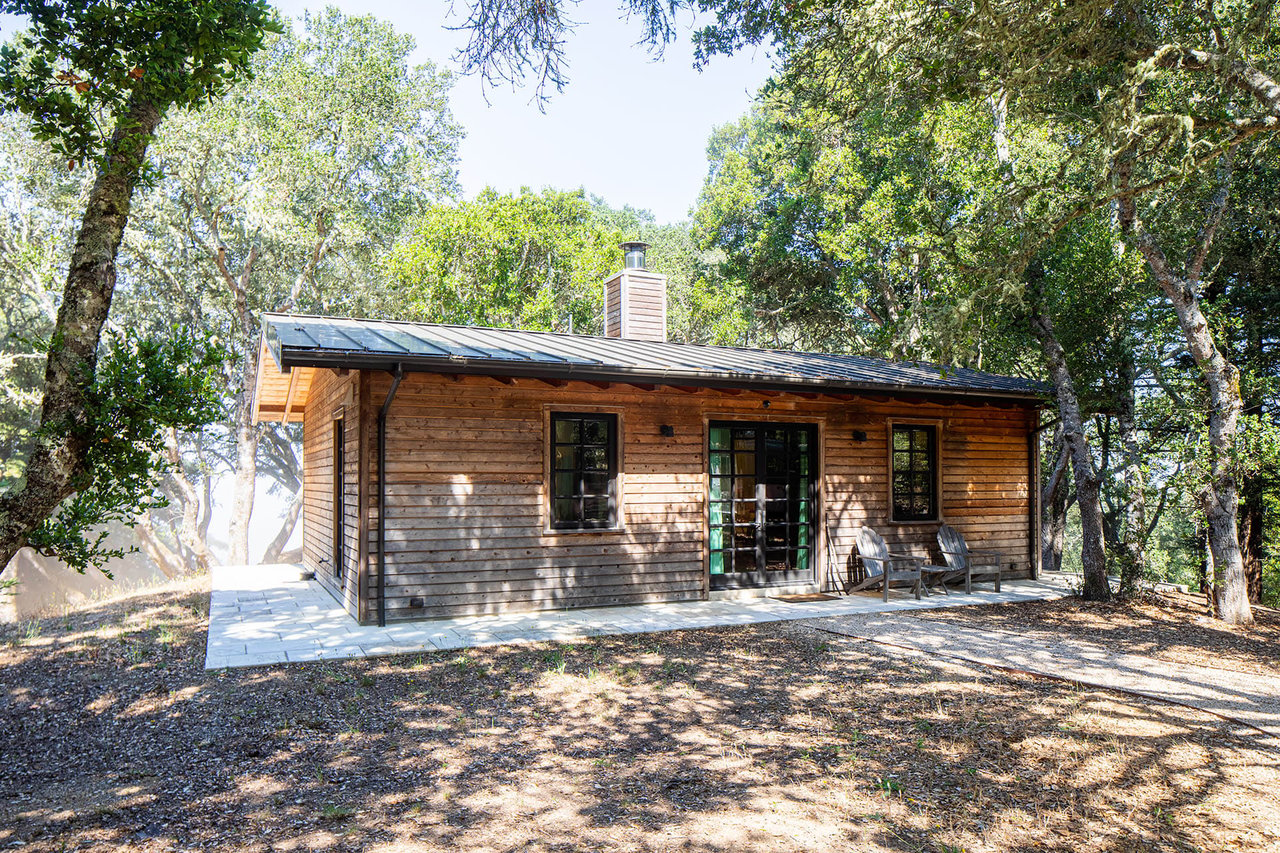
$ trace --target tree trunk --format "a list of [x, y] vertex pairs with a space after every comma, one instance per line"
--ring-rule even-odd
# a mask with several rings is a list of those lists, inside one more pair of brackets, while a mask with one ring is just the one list
[[302, 495], [300, 491], [295, 497], [275, 537], [268, 547], [261, 561], [266, 564], [278, 563], [300, 517], [303, 505]]
[[[1208, 582], [1215, 590], [1218, 616], [1231, 624], [1247, 624], [1253, 621], [1247, 590], [1238, 526], [1238, 488], [1233, 461], [1238, 424], [1243, 405], [1239, 385], [1239, 372], [1217, 347], [1201, 305], [1199, 290], [1211, 246], [1228, 204], [1234, 154], [1230, 151], [1221, 159], [1221, 177], [1184, 265], [1179, 270], [1170, 262], [1152, 234], [1140, 223], [1134, 198], [1122, 195], [1118, 200], [1118, 213], [1122, 229], [1129, 235], [1147, 263], [1152, 276], [1172, 306], [1191, 353], [1201, 372], [1208, 394], [1208, 463], [1198, 500], [1206, 521], [1208, 546], [1213, 564]], [[1129, 188], [1129, 166], [1117, 167], [1121, 188]]]
[[1137, 372], [1132, 345], [1126, 348], [1120, 367], [1121, 392], [1117, 400], [1117, 425], [1120, 433], [1122, 466], [1121, 479], [1124, 492], [1120, 541], [1121, 557], [1119, 594], [1123, 597], [1132, 595], [1145, 575], [1145, 552], [1147, 526], [1145, 492], [1146, 486], [1135, 409]]
[[0, 568], [27, 542], [28, 535], [55, 512], [62, 501], [77, 490], [86, 471], [88, 449], [76, 426], [85, 419], [85, 395], [93, 381], [101, 332], [109, 313], [116, 280], [116, 258], [128, 219], [133, 193], [161, 115], [156, 105], [135, 95], [115, 125], [88, 200], [72, 255], [47, 362], [41, 414], [42, 431], [29, 458], [21, 485], [0, 496]]
[[1046, 359], [1059, 410], [1065, 445], [1070, 455], [1082, 525], [1082, 560], [1084, 581], [1082, 595], [1087, 601], [1107, 601], [1112, 598], [1107, 575], [1098, 480], [1090, 454], [1078, 400], [1062, 346], [1056, 336], [1051, 319], [1042, 312], [1032, 317], [1032, 325]]
[[155, 533], [149, 513], [134, 528], [141, 550], [146, 557], [159, 568], [166, 578], [173, 579], [184, 573], [186, 566], [181, 556], [176, 552], [168, 547]]
[[[1193, 357], [1200, 368], [1209, 396], [1208, 430], [1209, 459], [1206, 482], [1198, 499], [1207, 522], [1209, 547], [1212, 555], [1218, 617], [1232, 624], [1247, 624], [1253, 621], [1247, 590], [1238, 527], [1238, 488], [1233, 462], [1236, 435], [1242, 407], [1238, 370], [1230, 364], [1216, 346], [1193, 283], [1199, 280], [1197, 263], [1189, 264], [1189, 273], [1181, 276], [1173, 270], [1150, 234], [1141, 228], [1136, 235], [1136, 242], [1160, 287], [1172, 305]], [[1225, 206], [1225, 186], [1221, 203]]]
[[1261, 602], [1264, 555], [1266, 546], [1264, 535], [1265, 520], [1264, 491], [1257, 476], [1245, 478], [1241, 488], [1242, 496], [1240, 507], [1240, 540], [1243, 551], [1243, 564], [1249, 601], [1256, 603]]
[[1049, 458], [1056, 460], [1042, 493], [1042, 565], [1046, 571], [1057, 572], [1061, 570], [1061, 561], [1065, 536], [1069, 469], [1069, 455], [1065, 446], [1060, 422], [1055, 430]]
[[207, 573], [214, 562], [204, 532], [200, 529], [201, 497], [187, 476], [182, 464], [181, 450], [176, 430], [170, 429], [166, 437], [166, 447], [170, 468], [170, 481], [177, 496], [182, 509], [182, 520], [178, 530], [178, 541], [187, 553], [191, 570], [201, 573]]
[[229, 554], [228, 561], [230, 565], [246, 565], [249, 561], [249, 524], [254, 504], [257, 473], [257, 458], [259, 427], [252, 422], [252, 410], [251, 399], [256, 381], [257, 359], [246, 356], [243, 368], [243, 380], [235, 427], [235, 465], [233, 477], [233, 495], [228, 535]]

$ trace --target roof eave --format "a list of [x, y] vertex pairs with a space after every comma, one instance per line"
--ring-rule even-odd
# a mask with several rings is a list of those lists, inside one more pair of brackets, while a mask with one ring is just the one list
[[785, 378], [757, 378], [735, 374], [670, 370], [658, 371], [568, 363], [552, 364], [494, 359], [472, 359], [464, 357], [438, 357], [354, 351], [285, 347], [276, 340], [267, 342], [283, 371], [297, 366], [388, 371], [398, 366], [406, 372], [418, 372], [523, 378], [677, 385], [696, 387], [811, 392], [854, 392], [933, 397], [964, 397], [1014, 400], [1026, 403], [1043, 403], [1047, 394], [1033, 390], [991, 389], [921, 385], [909, 383], [874, 383], [821, 379]]

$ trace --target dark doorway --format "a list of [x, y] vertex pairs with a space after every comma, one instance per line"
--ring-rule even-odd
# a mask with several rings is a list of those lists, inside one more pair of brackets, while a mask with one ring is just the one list
[[812, 582], [815, 578], [816, 488], [817, 430], [813, 424], [712, 422], [709, 433], [710, 499], [710, 577], [712, 590]]

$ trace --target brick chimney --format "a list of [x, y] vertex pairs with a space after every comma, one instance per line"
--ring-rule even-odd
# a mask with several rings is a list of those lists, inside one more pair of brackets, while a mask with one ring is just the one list
[[624, 269], [605, 282], [604, 305], [604, 327], [606, 336], [611, 337], [662, 342], [666, 340], [667, 301], [666, 297], [667, 277], [645, 269], [645, 250], [649, 245], [638, 241], [621, 244], [624, 254]]

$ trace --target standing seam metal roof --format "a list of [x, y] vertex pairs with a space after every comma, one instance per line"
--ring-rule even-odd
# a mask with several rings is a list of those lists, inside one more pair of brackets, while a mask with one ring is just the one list
[[302, 315], [266, 314], [262, 319], [264, 339], [280, 367], [311, 366], [388, 369], [399, 363], [407, 370], [597, 379], [691, 385], [797, 387], [810, 389], [909, 389], [923, 392], [1035, 398], [1048, 392], [1044, 383], [966, 369], [943, 369], [935, 365], [891, 361], [859, 356], [700, 345], [504, 329]]

